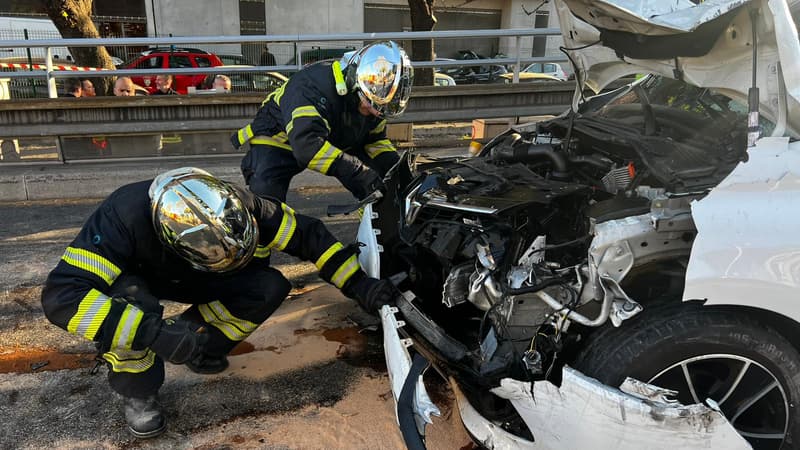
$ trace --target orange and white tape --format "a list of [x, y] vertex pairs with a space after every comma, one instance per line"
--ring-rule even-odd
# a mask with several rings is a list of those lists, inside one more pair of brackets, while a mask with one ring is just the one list
[[[7, 63], [0, 62], [0, 68], [5, 68], [29, 70], [47, 70], [46, 65], [42, 64]], [[95, 71], [108, 70], [103, 68], [87, 67], [72, 66], [56, 65], [52, 65], [53, 70], [74, 71]]]

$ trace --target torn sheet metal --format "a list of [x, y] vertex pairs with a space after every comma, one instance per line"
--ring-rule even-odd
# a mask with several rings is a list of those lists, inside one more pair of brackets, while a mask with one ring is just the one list
[[776, 312], [800, 322], [800, 303], [796, 297], [800, 286], [800, 210], [797, 206], [800, 195], [800, 142], [790, 143], [788, 138], [762, 138], [748, 151], [749, 161], [740, 164], [706, 197], [692, 204], [692, 213], [698, 232], [694, 241], [686, 276], [684, 300], [707, 299], [707, 305], [746, 305]]
[[[397, 308], [384, 305], [380, 310], [383, 332], [385, 357], [392, 390], [395, 402], [399, 399], [402, 388], [410, 369], [411, 363], [411, 358], [406, 348], [412, 344], [410, 339], [401, 339], [397, 330], [406, 324], [402, 321], [398, 321], [395, 316]], [[440, 411], [430, 399], [420, 376], [416, 387], [413, 407], [419, 430], [424, 431], [424, 423], [432, 423], [432, 415], [441, 416]]]
[[[667, 450], [690, 448], [700, 448], [734, 450], [751, 448], [719, 411], [701, 404], [685, 405], [646, 400], [603, 384], [568, 367], [564, 367], [561, 388], [547, 381], [534, 382], [532, 393], [530, 383], [508, 378], [501, 380], [501, 386], [491, 390], [500, 397], [510, 400], [535, 437], [537, 449], [560, 450], [564, 449]], [[641, 391], [643, 383], [635, 385]], [[654, 392], [663, 392], [654, 387]]]
[[449, 381], [454, 394], [462, 422], [474, 440], [480, 443], [482, 447], [491, 450], [533, 450], [544, 448], [536, 443], [527, 440], [506, 431], [499, 426], [480, 415], [469, 402], [466, 397], [460, 389], [456, 381], [452, 377]]

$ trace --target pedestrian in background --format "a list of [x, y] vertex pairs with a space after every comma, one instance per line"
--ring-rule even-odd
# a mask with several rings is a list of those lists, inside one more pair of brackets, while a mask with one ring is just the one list
[[94, 97], [96, 96], [96, 92], [92, 82], [90, 79], [83, 79], [82, 81], [81, 79], [82, 89], [82, 97]]
[[64, 97], [78, 98], [82, 96], [82, 84], [80, 80], [76, 78], [69, 78], [65, 80], [64, 85], [65, 92]]
[[113, 92], [115, 96], [135, 96], [135, 85], [132, 80], [128, 77], [119, 77], [115, 82]]
[[155, 84], [155, 88], [149, 93], [152, 95], [177, 95], [177, 93], [172, 87], [174, 80], [173, 75], [169, 74], [161, 74], [156, 76]]
[[214, 78], [214, 80], [212, 85], [212, 89], [216, 90], [218, 93], [223, 92], [230, 92], [232, 84], [230, 79], [227, 75], [221, 74], [217, 74]]
[[262, 51], [259, 62], [259, 66], [276, 66], [276, 59], [274, 55], [270, 52], [267, 45], [265, 45]]

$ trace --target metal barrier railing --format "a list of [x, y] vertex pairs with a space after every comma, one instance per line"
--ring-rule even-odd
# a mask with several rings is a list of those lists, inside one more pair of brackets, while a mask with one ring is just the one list
[[551, 56], [535, 57], [522, 55], [521, 39], [528, 37], [561, 35], [558, 28], [540, 28], [536, 29], [472, 30], [416, 32], [361, 33], [318, 35], [196, 36], [189, 37], [60, 39], [5, 40], [0, 45], [3, 49], [36, 48], [45, 50], [45, 70], [2, 72], [2, 77], [14, 79], [33, 78], [45, 79], [49, 98], [57, 98], [56, 79], [76, 77], [76, 72], [56, 70], [53, 60], [53, 49], [68, 47], [126, 46], [137, 47], [160, 46], [174, 47], [184, 45], [196, 46], [289, 43], [295, 46], [295, 64], [243, 67], [211, 67], [155, 69], [124, 69], [78, 72], [81, 78], [168, 74], [179, 75], [187, 74], [256, 73], [267, 71], [290, 72], [300, 70], [303, 66], [302, 56], [304, 44], [335, 43], [345, 42], [351, 44], [390, 39], [399, 41], [471, 38], [506, 38], [514, 40], [514, 53], [508, 57], [443, 61], [413, 61], [415, 67], [445, 68], [501, 65], [511, 67], [513, 82], [517, 82], [523, 65], [539, 62], [567, 62], [566, 56]]

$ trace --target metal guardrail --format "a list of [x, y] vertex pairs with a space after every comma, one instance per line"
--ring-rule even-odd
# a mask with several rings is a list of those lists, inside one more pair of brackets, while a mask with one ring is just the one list
[[[413, 61], [414, 67], [457, 67], [491, 65], [504, 65], [513, 66], [513, 80], [517, 82], [519, 72], [525, 64], [537, 62], [567, 62], [566, 56], [555, 56], [537, 57], [521, 55], [521, 38], [527, 37], [561, 35], [558, 28], [525, 29], [436, 31], [420, 32], [357, 33], [319, 35], [315, 34], [305, 35], [300, 34], [243, 36], [205, 36], [154, 38], [115, 38], [6, 40], [1, 43], [1, 48], [44, 48], [46, 52], [46, 70], [39, 70], [1, 73], [3, 77], [12, 78], [44, 77], [47, 81], [49, 98], [57, 98], [55, 78], [75, 77], [75, 72], [53, 70], [52, 48], [70, 47], [125, 46], [164, 46], [221, 44], [272, 43], [306, 43], [360, 41], [367, 42], [387, 39], [398, 40], [457, 39], [466, 37], [495, 38], [515, 38], [515, 52], [511, 57], [446, 61]], [[288, 72], [300, 70], [302, 66], [301, 53], [301, 46], [297, 45], [296, 65], [259, 66], [234, 68], [226, 67], [151, 69], [124, 69], [84, 72], [80, 72], [80, 77], [93, 77], [124, 76], [165, 73], [176, 74], [204, 74], [276, 71]]]
[[[168, 132], [199, 132], [235, 130], [251, 122], [264, 98], [261, 94], [220, 94], [214, 95], [132, 97], [99, 97], [83, 99], [38, 99], [21, 102], [0, 102], [0, 138], [15, 138], [57, 136], [63, 137], [74, 136], [141, 134]], [[398, 123], [470, 120], [480, 118], [513, 117], [560, 113], [569, 106], [575, 87], [575, 82], [535, 83], [438, 87], [420, 87], [413, 89], [409, 106], [405, 113], [391, 122]]]

